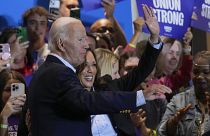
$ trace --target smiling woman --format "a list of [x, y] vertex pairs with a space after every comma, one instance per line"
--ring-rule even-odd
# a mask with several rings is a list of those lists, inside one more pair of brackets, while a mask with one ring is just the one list
[[96, 59], [94, 52], [92, 52], [89, 48], [87, 51], [86, 58], [85, 62], [77, 68], [77, 73], [81, 83], [86, 89], [90, 91], [93, 86], [95, 79], [97, 76], [97, 74], [99, 71], [96, 60], [95, 57]]
[[181, 62], [182, 52], [182, 43], [179, 41], [175, 39], [170, 38], [166, 38], [162, 41], [164, 42], [163, 50], [161, 52], [159, 57], [157, 61], [156, 73], [154, 73], [158, 76], [163, 75], [169, 75], [173, 73], [173, 72], [179, 68]]

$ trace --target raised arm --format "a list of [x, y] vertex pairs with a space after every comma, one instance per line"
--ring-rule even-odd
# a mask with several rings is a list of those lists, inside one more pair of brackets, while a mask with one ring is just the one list
[[124, 48], [127, 44], [127, 43], [125, 35], [123, 31], [123, 30], [114, 16], [115, 2], [115, 0], [110, 0], [112, 1], [106, 0], [102, 0], [102, 5], [104, 6], [105, 14], [106, 18], [111, 21], [114, 27], [114, 40], [116, 45], [115, 49], [118, 45], [122, 45]]

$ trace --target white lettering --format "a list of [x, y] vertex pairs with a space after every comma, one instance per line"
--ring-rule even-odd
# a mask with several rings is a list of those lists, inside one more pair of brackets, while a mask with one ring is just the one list
[[210, 19], [210, 6], [206, 5], [207, 4], [202, 4], [202, 8], [201, 15], [202, 16], [208, 19]]
[[155, 8], [169, 9], [172, 10], [181, 11], [181, 0], [153, 0], [153, 4]]
[[158, 20], [158, 22], [167, 23], [175, 25], [183, 26], [184, 24], [184, 14], [182, 12], [170, 11], [163, 10], [159, 9], [154, 9], [155, 12]]

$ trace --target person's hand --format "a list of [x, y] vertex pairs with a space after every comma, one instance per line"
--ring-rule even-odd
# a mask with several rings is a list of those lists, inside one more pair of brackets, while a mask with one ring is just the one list
[[187, 30], [187, 31], [184, 36], [183, 38], [184, 46], [185, 49], [185, 46], [189, 46], [191, 41], [192, 41], [193, 35], [191, 31], [191, 30], [190, 26]]
[[209, 116], [210, 114], [210, 93], [209, 92], [205, 92], [206, 94], [207, 105]]
[[59, 11], [57, 10], [53, 10], [53, 12], [52, 13], [48, 13], [48, 18], [50, 21], [51, 19], [53, 23], [56, 19], [57, 19], [61, 17], [61, 15]]
[[143, 109], [139, 109], [138, 112], [134, 113], [132, 113], [130, 114], [132, 121], [137, 128], [141, 128], [143, 124], [144, 126], [145, 124], [146, 117], [145, 114], [146, 114], [144, 110]]
[[158, 84], [151, 84], [153, 85], [149, 85], [143, 86], [143, 90], [144, 96], [146, 100], [162, 99], [165, 99], [165, 95], [163, 94], [168, 93], [170, 93], [168, 94], [172, 93], [172, 90], [168, 87], [164, 85]]
[[107, 19], [112, 19], [113, 17], [115, 6], [115, 0], [102, 0], [101, 4], [103, 5], [105, 12], [106, 13], [104, 13]]
[[24, 95], [26, 94], [15, 97], [10, 97], [8, 101], [6, 103], [1, 113], [2, 116], [8, 118], [8, 117], [21, 111], [26, 99], [26, 95]]
[[25, 56], [26, 58], [27, 49], [25, 49], [29, 47], [29, 41], [21, 42], [20, 41], [21, 37], [18, 37], [14, 43], [15, 44], [11, 44], [11, 67], [12, 69], [16, 69], [23, 68], [19, 66], [20, 61], [21, 62], [25, 62]]
[[143, 11], [145, 19], [145, 22], [147, 26], [149, 31], [150, 31], [150, 35], [151, 33], [150, 39], [152, 43], [158, 43], [160, 30], [159, 24], [157, 20], [154, 12], [152, 8], [150, 6], [150, 9], [147, 5], [143, 4], [142, 5]]
[[11, 44], [11, 56], [14, 58], [21, 56], [24, 56], [25, 58], [25, 54], [22, 52], [25, 52], [26, 48], [30, 47], [29, 46], [29, 41], [21, 42], [20, 41], [22, 37], [20, 37], [22, 36], [18, 37], [14, 43], [15, 44]]
[[170, 120], [169, 118], [170, 122], [170, 125], [174, 125], [178, 124], [178, 123], [182, 118], [188, 111], [192, 106], [192, 104], [189, 104], [183, 108], [179, 109], [175, 114], [173, 117], [172, 116]]
[[118, 45], [116, 49], [113, 48], [112, 50], [115, 55], [119, 58], [120, 58], [120, 57], [123, 53], [123, 47], [124, 46], [120, 45], [119, 46]]
[[145, 111], [144, 111], [141, 109], [139, 109], [138, 112], [134, 113], [132, 113], [130, 114], [131, 118], [131, 119], [134, 124], [140, 131], [143, 136], [149, 136], [151, 133], [151, 129], [147, 128], [145, 124], [146, 117], [145, 115]]
[[189, 104], [183, 108], [180, 109], [176, 111], [177, 112], [173, 115], [175, 116], [170, 117], [167, 122], [167, 125], [166, 126], [168, 135], [172, 135], [172, 136], [176, 135], [177, 127], [177, 126], [179, 122], [188, 111], [192, 106], [192, 104]]
[[144, 19], [142, 17], [138, 17], [135, 21], [134, 19], [133, 25], [134, 23], [134, 32], [141, 32], [142, 30], [142, 28], [145, 23]]

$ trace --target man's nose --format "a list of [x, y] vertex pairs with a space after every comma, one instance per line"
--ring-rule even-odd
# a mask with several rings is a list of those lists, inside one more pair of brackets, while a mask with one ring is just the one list
[[87, 40], [86, 40], [85, 39], [83, 45], [85, 49], [91, 48], [89, 46], [89, 44]]
[[38, 23], [35, 25], [35, 29], [38, 30], [39, 30], [41, 26], [40, 23]]

